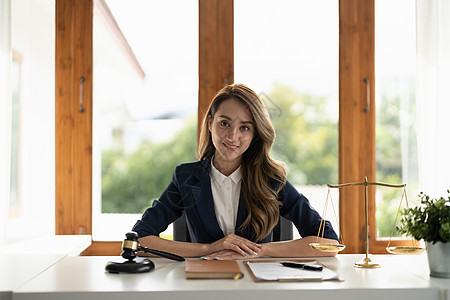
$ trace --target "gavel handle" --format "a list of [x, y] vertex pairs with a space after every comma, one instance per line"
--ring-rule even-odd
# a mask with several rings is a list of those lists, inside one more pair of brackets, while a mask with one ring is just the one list
[[181, 262], [186, 260], [183, 257], [170, 253], [162, 251], [151, 249], [141, 246], [139, 246], [137, 250], [142, 251], [146, 253], [150, 253], [155, 255], [173, 260]]

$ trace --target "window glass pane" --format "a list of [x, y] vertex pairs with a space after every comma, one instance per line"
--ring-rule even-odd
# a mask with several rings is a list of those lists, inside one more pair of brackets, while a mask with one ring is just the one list
[[24, 236], [29, 237], [46, 235], [54, 233], [55, 187], [55, 108], [54, 86], [55, 78], [55, 0], [34, 1], [22, 0], [13, 0], [11, 4], [11, 42], [13, 53], [12, 70], [11, 74], [12, 92], [11, 156], [10, 211], [7, 232], [8, 236], [13, 237]]
[[[125, 233], [131, 229], [135, 222], [169, 184], [175, 165], [196, 159], [198, 83], [198, 6], [195, 0], [160, 1], [152, 0], [132, 1], [108, 0], [95, 2], [94, 15], [94, 118], [93, 165], [93, 232], [95, 240], [122, 240]], [[172, 237], [169, 229], [165, 237]]]
[[[396, 184], [407, 184], [408, 203], [413, 204], [418, 194], [417, 146], [415, 108], [415, 72], [416, 68], [415, 13], [415, 1], [411, 0], [394, 1], [382, 0], [376, 0], [375, 41], [376, 108], [376, 181]], [[376, 212], [377, 238], [390, 237], [396, 217], [402, 194], [402, 189], [377, 188], [376, 199]], [[406, 207], [404, 199], [402, 207]]]
[[[288, 170], [288, 178], [322, 215], [327, 194], [326, 184], [334, 184], [338, 183], [338, 62], [338, 2], [331, 0], [326, 1], [252, 0], [234, 0], [235, 20], [235, 81], [246, 84], [260, 94], [271, 116], [277, 135], [273, 151], [274, 157], [285, 162]], [[337, 222], [331, 205], [327, 205], [326, 215], [337, 231]], [[338, 190], [332, 192], [334, 207], [338, 206]], [[294, 237], [299, 234], [294, 229]]]
[[20, 159], [19, 155], [20, 151], [19, 145], [20, 137], [20, 111], [21, 81], [21, 68], [22, 60], [20, 54], [13, 54], [11, 79], [12, 83], [12, 111], [11, 134], [11, 160], [10, 183], [9, 217], [14, 218], [20, 216], [21, 212], [20, 185]]

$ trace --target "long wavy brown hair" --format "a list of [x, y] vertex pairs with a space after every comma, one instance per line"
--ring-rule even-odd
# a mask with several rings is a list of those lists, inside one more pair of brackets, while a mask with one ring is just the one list
[[[244, 153], [241, 161], [242, 177], [242, 181], [241, 196], [248, 211], [248, 215], [242, 226], [241, 230], [251, 225], [255, 233], [254, 241], [259, 241], [268, 235], [278, 222], [281, 203], [277, 198], [279, 192], [284, 186], [286, 182], [286, 172], [284, 164], [275, 160], [270, 157], [270, 151], [275, 139], [275, 131], [267, 112], [259, 96], [250, 88], [242, 84], [232, 84], [224, 87], [216, 94], [212, 101], [204, 118], [199, 138], [198, 157], [201, 161], [212, 156], [215, 152], [215, 148], [212, 141], [211, 134], [208, 128], [208, 123], [209, 117], [214, 118], [215, 114], [223, 102], [230, 99], [235, 99], [245, 104], [251, 113], [255, 123], [255, 130], [253, 139], [248, 149]], [[278, 181], [275, 191], [271, 186]]]

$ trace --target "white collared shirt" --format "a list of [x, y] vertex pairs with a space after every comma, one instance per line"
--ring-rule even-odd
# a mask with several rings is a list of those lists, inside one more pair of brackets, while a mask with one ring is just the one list
[[210, 174], [213, 199], [216, 217], [219, 225], [225, 236], [235, 232], [235, 228], [240, 196], [242, 174], [240, 167], [229, 176], [226, 176], [219, 172], [214, 166], [211, 159], [211, 170]]

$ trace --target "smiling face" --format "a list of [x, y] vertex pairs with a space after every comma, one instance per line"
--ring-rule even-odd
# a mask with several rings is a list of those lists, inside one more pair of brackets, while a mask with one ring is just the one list
[[253, 118], [249, 110], [246, 105], [235, 99], [231, 98], [222, 102], [214, 115], [209, 117], [209, 127], [213, 144], [216, 149], [213, 164], [222, 173], [228, 176], [240, 166], [242, 155], [249, 147], [255, 132], [255, 126]]

